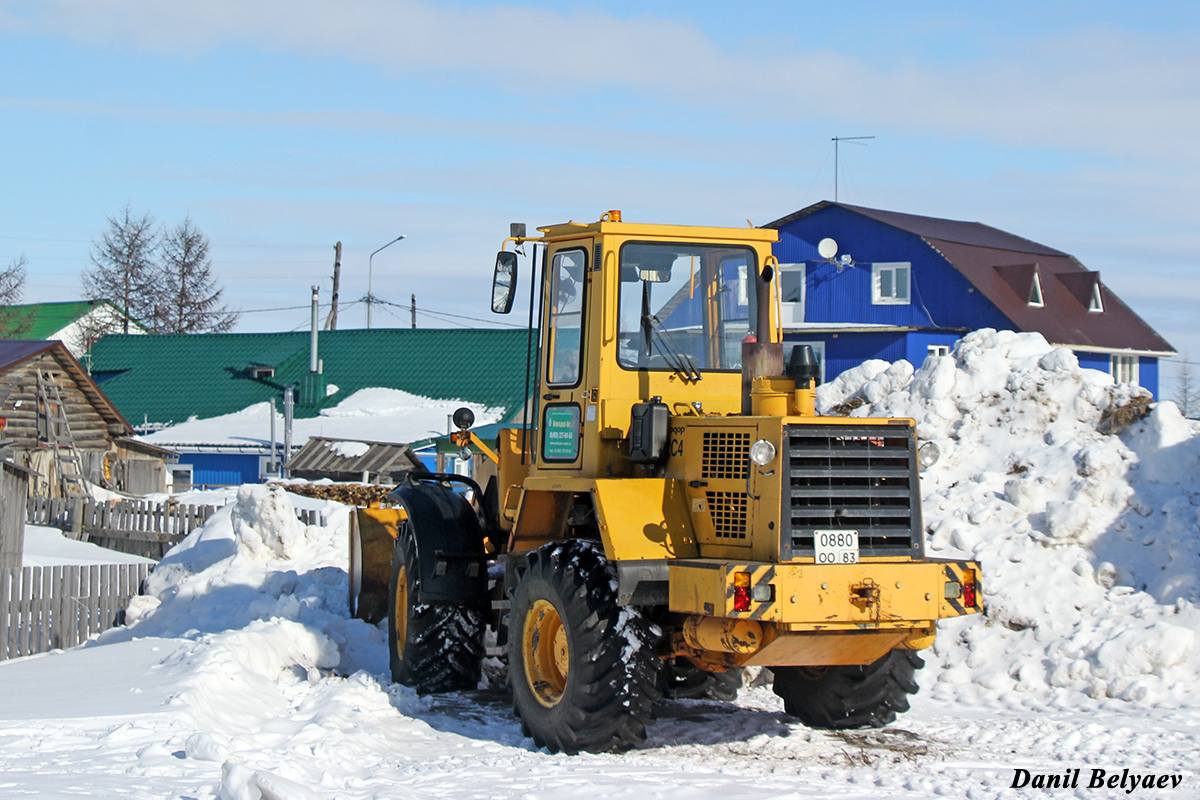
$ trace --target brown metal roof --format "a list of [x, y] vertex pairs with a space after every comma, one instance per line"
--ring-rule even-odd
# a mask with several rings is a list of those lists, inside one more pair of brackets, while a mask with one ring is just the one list
[[[1050, 343], [1088, 348], [1138, 351], [1174, 355], [1174, 348], [1101, 282], [1097, 271], [1089, 271], [1069, 254], [980, 223], [942, 219], [822, 201], [764, 226], [776, 229], [828, 207], [837, 206], [920, 237], [952, 265], [1020, 330], [1040, 332]], [[1103, 312], [1088, 311], [1097, 284], [1102, 301]], [[1035, 280], [1041, 289], [1042, 306], [1029, 305]]]

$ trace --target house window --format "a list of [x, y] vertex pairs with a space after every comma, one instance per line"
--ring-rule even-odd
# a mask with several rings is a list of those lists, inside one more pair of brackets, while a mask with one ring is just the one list
[[1033, 281], [1030, 290], [1028, 302], [1029, 307], [1044, 307], [1044, 302], [1039, 275], [1035, 269], [1033, 276]]
[[928, 356], [937, 357], [941, 357], [948, 356], [950, 352], [950, 345], [928, 345]]
[[1139, 385], [1139, 360], [1137, 356], [1119, 355], [1110, 355], [1110, 371], [1115, 383]]
[[1104, 311], [1099, 281], [1097, 280], [1093, 286], [1092, 296], [1088, 311], [1091, 313], [1101, 313]]
[[784, 365], [788, 363], [795, 347], [805, 345], [811, 346], [815, 357], [820, 367], [820, 382], [824, 384], [825, 376], [825, 343], [821, 341], [783, 341], [783, 347]]
[[804, 323], [804, 313], [806, 270], [805, 264], [788, 263], [778, 265], [782, 320], [783, 325]]
[[910, 304], [910, 262], [884, 262], [872, 264], [873, 276], [873, 304]]

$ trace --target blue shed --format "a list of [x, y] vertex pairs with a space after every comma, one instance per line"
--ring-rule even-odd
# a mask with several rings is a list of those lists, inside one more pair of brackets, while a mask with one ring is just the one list
[[1116, 381], [1138, 384], [1158, 395], [1158, 359], [1175, 355], [1173, 348], [1101, 282], [1098, 272], [1088, 270], [1069, 254], [980, 223], [941, 219], [824, 201], [767, 224], [781, 235], [773, 251], [778, 260], [785, 345], [812, 344], [827, 381], [868, 359], [907, 360], [918, 368], [929, 354], [945, 354], [964, 333], [981, 328], [1039, 332], [1053, 345], [1070, 347], [1083, 366], [1111, 373]]

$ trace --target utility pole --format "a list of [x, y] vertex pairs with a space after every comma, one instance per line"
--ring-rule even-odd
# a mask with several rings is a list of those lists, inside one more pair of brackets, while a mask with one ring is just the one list
[[342, 243], [338, 241], [335, 246], [335, 257], [331, 303], [331, 309], [324, 326], [325, 330], [337, 330], [337, 317], [339, 294]]
[[867, 136], [839, 137], [835, 136], [832, 140], [835, 144], [835, 202], [838, 202], [838, 181], [839, 159], [839, 144], [843, 141], [847, 141], [865, 146], [860, 140], [865, 140], [874, 139], [876, 136]]
[[415, 330], [417, 327], [416, 310], [415, 297], [415, 293], [411, 295], [411, 328]]

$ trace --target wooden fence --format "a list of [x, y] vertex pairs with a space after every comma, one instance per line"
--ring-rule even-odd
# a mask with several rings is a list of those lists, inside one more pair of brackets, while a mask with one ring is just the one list
[[0, 661], [80, 644], [93, 635], [123, 623], [125, 610], [131, 598], [139, 593], [143, 582], [149, 573], [150, 564], [77, 565], [0, 570]]
[[171, 547], [208, 520], [216, 510], [215, 506], [166, 505], [143, 501], [99, 502], [86, 498], [65, 499], [39, 497], [28, 499], [26, 519], [29, 523], [59, 528], [73, 538], [93, 543], [106, 548], [159, 560]]
[[[0, 661], [82, 644], [90, 636], [124, 623], [124, 612], [131, 597], [138, 595], [152, 564], [80, 565], [0, 569]], [[28, 523], [60, 528], [69, 536], [108, 548], [159, 560], [173, 544], [206, 522], [218, 508], [214, 506], [167, 506], [143, 502], [98, 503], [89, 499], [30, 498], [25, 509]], [[315, 509], [298, 509], [297, 516], [306, 525], [321, 525], [320, 512]]]

